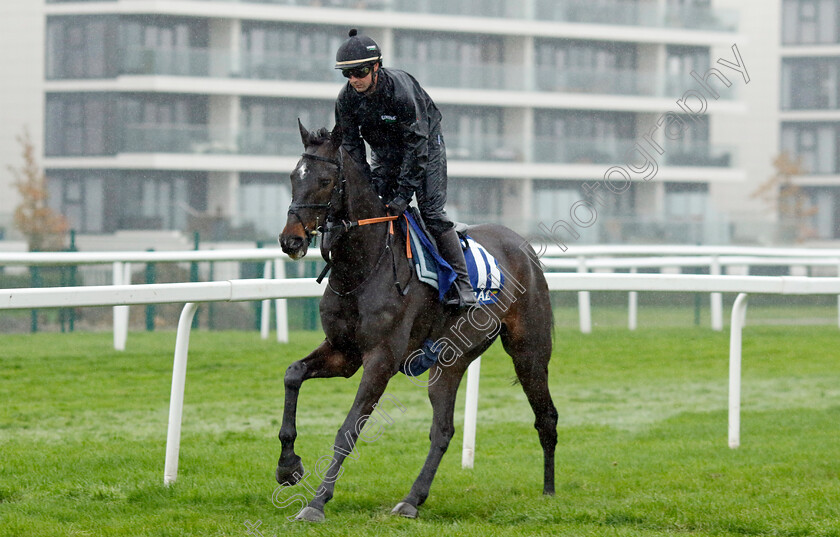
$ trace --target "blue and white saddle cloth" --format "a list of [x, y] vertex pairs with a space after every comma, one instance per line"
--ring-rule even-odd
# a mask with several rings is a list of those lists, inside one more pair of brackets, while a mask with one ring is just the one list
[[[405, 212], [406, 218], [409, 224], [409, 235], [411, 243], [412, 256], [418, 279], [438, 290], [438, 299], [443, 301], [444, 296], [455, 280], [456, 274], [449, 264], [440, 256], [428, 238], [409, 212]], [[505, 282], [504, 276], [500, 270], [498, 261], [481, 245], [469, 236], [465, 236], [461, 241], [470, 280], [478, 302], [482, 304], [495, 303]]]
[[[438, 297], [441, 302], [456, 278], [456, 273], [451, 267], [438, 253], [425, 233], [415, 220], [409, 211], [404, 213], [409, 226], [408, 236], [410, 241], [412, 257], [418, 279], [438, 290]], [[484, 304], [496, 302], [504, 284], [505, 279], [498, 262], [485, 248], [470, 237], [465, 235], [461, 240], [470, 280], [478, 302]], [[440, 349], [435, 349], [435, 342], [428, 338], [423, 344], [420, 355], [406, 363], [401, 371], [408, 376], [415, 377], [425, 372], [437, 362]]]

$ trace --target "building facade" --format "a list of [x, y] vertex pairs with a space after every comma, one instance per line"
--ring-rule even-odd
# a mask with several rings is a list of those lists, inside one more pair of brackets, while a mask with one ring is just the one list
[[783, 0], [781, 32], [780, 151], [799, 163], [799, 173], [794, 179], [798, 191], [804, 200], [787, 200], [800, 205], [799, 211], [808, 228], [797, 227], [796, 232], [804, 237], [821, 241], [832, 241], [840, 239], [840, 0]]
[[733, 240], [733, 224], [724, 199], [716, 199], [715, 190], [748, 181], [733, 128], [746, 114], [742, 74], [716, 61], [738, 62], [732, 48], [740, 39], [737, 12], [712, 6], [710, 0], [272, 0], [74, 1], [48, 0], [44, 7], [43, 104], [44, 159], [52, 205], [66, 215], [79, 234], [99, 234], [125, 230], [198, 230], [212, 238], [273, 238], [282, 227], [290, 197], [288, 179], [302, 148], [296, 126], [298, 117], [308, 128], [332, 127], [334, 100], [344, 79], [333, 68], [335, 50], [353, 26], [375, 38], [383, 48], [385, 65], [410, 71], [424, 86], [443, 112], [450, 176], [448, 209], [453, 218], [471, 223], [499, 221], [529, 236], [561, 233], [565, 242], [656, 242], [725, 243]]

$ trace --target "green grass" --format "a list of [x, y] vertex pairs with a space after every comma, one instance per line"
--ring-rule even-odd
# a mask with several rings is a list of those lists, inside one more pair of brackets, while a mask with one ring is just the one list
[[[191, 341], [178, 481], [168, 489], [161, 484], [175, 333], [130, 334], [127, 352], [112, 351], [110, 334], [51, 334], [0, 336], [0, 534], [26, 537], [68, 535], [117, 536], [247, 535], [245, 521], [258, 522], [261, 535], [418, 535], [422, 536], [553, 535], [585, 536], [721, 535], [840, 536], [840, 459], [837, 455], [840, 397], [836, 327], [801, 326], [789, 327], [749, 326], [745, 329], [741, 449], [726, 447], [728, 334], [694, 327], [642, 329], [636, 332], [598, 327], [587, 337], [570, 328], [558, 328], [551, 370], [552, 391], [560, 414], [556, 497], [541, 496], [541, 454], [529, 408], [507, 357], [496, 344], [483, 359], [475, 469], [460, 469], [463, 393], [455, 413], [458, 431], [417, 521], [388, 516], [388, 512], [406, 494], [427, 453], [430, 408], [424, 391], [400, 376], [387, 389], [407, 407], [374, 443], [358, 443], [359, 461], [348, 461], [323, 525], [286, 522], [294, 512], [272, 506], [285, 367], [317, 344], [318, 334], [298, 332], [289, 346], [260, 341], [255, 333], [195, 332]], [[351, 379], [313, 380], [304, 384], [299, 405], [298, 450], [308, 467], [330, 451], [334, 436], [354, 396], [359, 377]]]

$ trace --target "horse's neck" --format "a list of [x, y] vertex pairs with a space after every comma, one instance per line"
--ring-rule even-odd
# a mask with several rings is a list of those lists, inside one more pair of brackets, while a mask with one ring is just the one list
[[[330, 258], [335, 268], [350, 275], [372, 270], [372, 266], [378, 262], [385, 247], [384, 241], [389, 239], [385, 231], [391, 223], [379, 223], [358, 226], [342, 234], [330, 250]], [[386, 216], [387, 212], [381, 200], [367, 180], [354, 164], [346, 169], [346, 188], [343, 219], [352, 222]]]
[[386, 215], [386, 210], [382, 202], [367, 179], [348, 155], [344, 160], [351, 160], [352, 164], [345, 169], [346, 177], [345, 212], [348, 220], [353, 221], [384, 216]]

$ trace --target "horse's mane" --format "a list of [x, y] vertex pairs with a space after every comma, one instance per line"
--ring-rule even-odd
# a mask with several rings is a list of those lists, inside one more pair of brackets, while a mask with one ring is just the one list
[[310, 145], [318, 146], [322, 145], [330, 140], [330, 132], [325, 128], [321, 128], [317, 130], [310, 131], [309, 136], [309, 141]]

